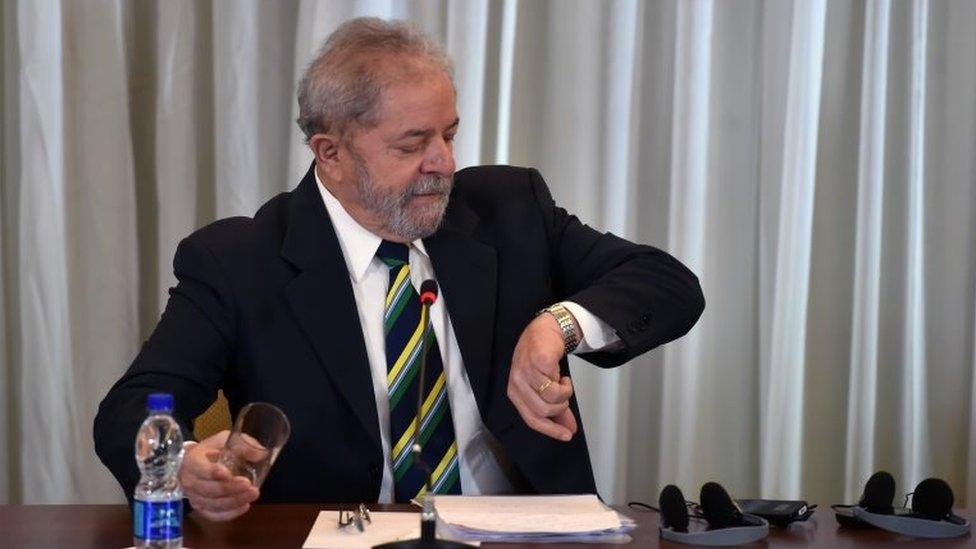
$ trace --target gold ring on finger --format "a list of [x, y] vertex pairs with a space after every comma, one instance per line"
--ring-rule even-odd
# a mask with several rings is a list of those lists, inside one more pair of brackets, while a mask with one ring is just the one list
[[540, 397], [542, 396], [545, 391], [554, 381], [550, 378], [546, 377], [545, 381], [539, 386], [536, 390]]

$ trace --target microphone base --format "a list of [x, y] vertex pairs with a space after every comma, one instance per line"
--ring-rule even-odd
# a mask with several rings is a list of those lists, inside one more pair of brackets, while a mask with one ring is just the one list
[[405, 540], [387, 543], [375, 546], [374, 549], [454, 549], [469, 548], [473, 546], [459, 542], [435, 539], [433, 540], [425, 540], [418, 538], [417, 539]]
[[[436, 520], [432, 519], [421, 519], [421, 538], [391, 542], [375, 546], [374, 549], [456, 549], [473, 547], [474, 546], [459, 542], [440, 539], [436, 539], [435, 535], [436, 525]], [[425, 499], [425, 505], [431, 506], [431, 499]], [[433, 511], [429, 512], [433, 517]]]

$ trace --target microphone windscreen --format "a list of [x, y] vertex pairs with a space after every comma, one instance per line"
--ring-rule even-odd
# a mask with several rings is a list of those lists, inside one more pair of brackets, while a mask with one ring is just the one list
[[936, 478], [929, 478], [920, 482], [915, 489], [912, 496], [912, 512], [931, 520], [943, 520], [950, 514], [954, 503], [954, 495], [950, 487], [944, 480]]
[[864, 491], [858, 505], [870, 512], [881, 514], [893, 514], [893, 502], [895, 494], [895, 481], [892, 475], [885, 471], [878, 471], [871, 476], [865, 485]]
[[678, 532], [687, 532], [689, 521], [688, 511], [684, 497], [681, 491], [674, 485], [666, 485], [659, 495], [659, 507], [662, 517], [662, 524], [665, 528], [669, 527]]
[[703, 514], [711, 529], [731, 527], [742, 523], [742, 513], [724, 488], [716, 482], [708, 482], [701, 487], [700, 502]]
[[421, 302], [427, 305], [432, 305], [436, 300], [438, 296], [438, 284], [432, 279], [427, 279], [422, 282], [419, 294]]

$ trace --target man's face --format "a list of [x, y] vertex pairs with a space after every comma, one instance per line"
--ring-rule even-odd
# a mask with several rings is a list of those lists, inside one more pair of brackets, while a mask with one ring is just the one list
[[407, 242], [428, 236], [436, 231], [444, 215], [452, 185], [455, 166], [453, 155], [453, 141], [458, 125], [454, 90], [448, 78], [440, 72], [426, 72], [424, 77], [394, 83], [384, 88], [379, 107], [379, 123], [373, 128], [356, 130], [346, 147], [350, 157], [346, 180], [354, 182], [355, 192], [346, 193], [345, 208], [365, 227], [384, 238]]

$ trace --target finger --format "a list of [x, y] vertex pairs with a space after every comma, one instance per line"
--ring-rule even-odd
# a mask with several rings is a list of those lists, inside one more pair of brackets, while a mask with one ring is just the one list
[[203, 447], [201, 442], [201, 444], [196, 445], [186, 452], [182, 466], [180, 471], [181, 475], [191, 475], [204, 478], [213, 478], [220, 479], [233, 477], [229, 470], [223, 465], [218, 462], [220, 453], [220, 449], [216, 449]]
[[539, 401], [538, 395], [534, 394], [532, 390], [527, 388], [524, 383], [514, 384], [510, 384], [508, 392], [510, 400], [515, 404], [524, 420], [526, 415], [541, 416], [546, 415], [537, 411], [529, 404], [533, 399]]
[[195, 454], [188, 459], [184, 461], [180, 474], [183, 481], [196, 479], [205, 480], [228, 481], [233, 479], [234, 475], [225, 465], [211, 460], [212, 456], [208, 453], [202, 454]]
[[[540, 394], [539, 387], [531, 387], [524, 384], [517, 386], [523, 403], [530, 407], [537, 416], [544, 417], [549, 417], [561, 413], [568, 405], [568, 398], [562, 400], [561, 397], [565, 391], [565, 387], [560, 383], [552, 382]], [[546, 399], [544, 395], [551, 390], [559, 396], [561, 400], [553, 401]]]
[[211, 467], [213, 462], [208, 455], [212, 453], [216, 454], [217, 450], [208, 450], [197, 444], [186, 451], [182, 462], [181, 471], [186, 470], [198, 475], [203, 474]]
[[203, 480], [212, 480], [212, 464], [198, 451], [193, 453], [187, 453], [178, 473], [179, 479], [185, 489], [192, 489], [193, 485]]
[[199, 442], [200, 446], [209, 450], [214, 449], [218, 450], [224, 447], [231, 431], [225, 429]]
[[567, 427], [560, 425], [545, 417], [540, 417], [533, 413], [517, 392], [510, 392], [509, 397], [518, 412], [527, 426], [536, 431], [558, 440], [569, 441], [572, 437], [572, 433]]
[[185, 491], [207, 498], [217, 498], [230, 496], [234, 496], [248, 492], [253, 489], [256, 490], [250, 482], [245, 477], [237, 477], [232, 479], [217, 481], [208, 479], [194, 478], [183, 484]]
[[210, 463], [209, 469], [206, 476], [211, 479], [221, 481], [225, 481], [232, 480], [236, 478], [246, 478], [244, 477], [236, 477], [226, 465], [218, 462]]
[[222, 512], [237, 509], [254, 501], [259, 497], [259, 493], [257, 489], [253, 488], [237, 494], [223, 497], [194, 497], [189, 499], [194, 508], [207, 510], [214, 512]]
[[559, 381], [551, 384], [543, 391], [538, 395], [545, 401], [551, 404], [558, 404], [568, 402], [574, 393], [572, 381], [568, 376], [563, 376]]
[[545, 374], [541, 372], [537, 372], [527, 384], [534, 389], [534, 392], [543, 396], [556, 381]]
[[560, 425], [548, 418], [538, 418], [533, 416], [525, 417], [526, 424], [534, 430], [551, 438], [563, 441], [567, 441], [571, 440], [573, 433], [564, 426]]
[[560, 391], [568, 391], [569, 396], [573, 396], [574, 388], [572, 380], [569, 376], [562, 376], [559, 381]]
[[569, 407], [568, 401], [553, 404], [546, 401], [537, 394], [533, 393], [527, 397], [523, 397], [523, 401], [537, 417], [552, 417], [560, 414]]
[[[509, 381], [509, 390], [517, 390], [522, 396], [524, 400], [533, 395], [539, 396], [539, 389], [545, 385], [545, 380], [548, 379], [545, 375], [539, 372], [534, 372], [530, 375], [525, 375], [520, 372], [517, 374], [513, 372]], [[554, 385], [550, 381], [549, 386]], [[548, 387], [544, 390], [548, 391]]]
[[217, 522], [229, 521], [243, 514], [249, 510], [250, 506], [249, 503], [236, 509], [217, 512], [205, 510], [200, 510], [200, 514], [206, 519]]
[[578, 429], [578, 424], [572, 409], [567, 408], [565, 411], [558, 415], [551, 418], [551, 420], [569, 430], [574, 436]]

